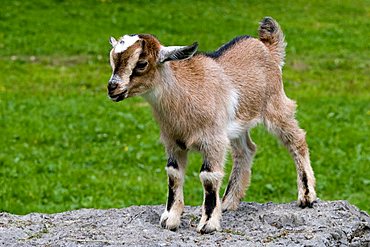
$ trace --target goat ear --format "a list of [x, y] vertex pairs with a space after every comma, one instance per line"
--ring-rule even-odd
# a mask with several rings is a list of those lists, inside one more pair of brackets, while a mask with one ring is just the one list
[[182, 60], [191, 58], [194, 55], [198, 48], [198, 43], [196, 42], [189, 46], [171, 46], [167, 47], [161, 46], [159, 54], [159, 63], [163, 63], [167, 61], [178, 60]]
[[113, 48], [117, 43], [117, 40], [113, 37], [110, 37], [109, 41]]

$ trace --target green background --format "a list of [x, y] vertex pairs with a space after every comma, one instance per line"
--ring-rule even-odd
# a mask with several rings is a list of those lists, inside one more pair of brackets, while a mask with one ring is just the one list
[[[282, 27], [288, 43], [286, 62], [283, 73], [286, 94], [299, 103], [297, 117], [302, 128], [306, 129], [312, 164], [316, 175], [318, 197], [323, 200], [347, 200], [364, 210], [370, 211], [370, 147], [369, 33], [370, 19], [370, 1], [364, 1], [188, 1], [48, 1], [19, 1], [1, 0], [0, 20], [0, 211], [22, 214], [36, 211], [50, 213], [86, 207], [102, 208], [123, 207], [135, 204], [162, 204], [166, 202], [167, 182], [165, 170], [166, 159], [163, 148], [159, 141], [159, 129], [153, 119], [149, 105], [138, 97], [114, 104], [106, 96], [106, 86], [111, 73], [108, 60], [109, 36], [137, 33], [153, 33], [166, 45], [188, 45], [198, 40], [201, 51], [212, 51], [236, 36], [246, 34], [256, 36], [259, 21], [265, 16], [273, 16]], [[294, 164], [287, 151], [262, 126], [252, 130], [252, 137], [258, 146], [258, 152], [254, 160], [252, 182], [245, 200], [261, 202], [289, 202], [297, 199], [296, 176]], [[195, 152], [190, 157], [185, 186], [185, 204], [201, 205], [203, 194], [198, 175], [202, 160]], [[231, 166], [230, 157], [224, 169], [229, 173]], [[223, 188], [227, 185], [225, 176]]]

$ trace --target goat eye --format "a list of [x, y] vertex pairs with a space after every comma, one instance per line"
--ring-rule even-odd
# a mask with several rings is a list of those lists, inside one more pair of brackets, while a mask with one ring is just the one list
[[139, 61], [136, 65], [136, 69], [143, 70], [141, 69], [147, 68], [145, 67], [149, 64], [148, 63], [147, 61]]

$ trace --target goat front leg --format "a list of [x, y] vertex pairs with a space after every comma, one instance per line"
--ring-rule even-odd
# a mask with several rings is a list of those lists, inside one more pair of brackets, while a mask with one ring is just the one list
[[184, 175], [185, 171], [187, 156], [187, 151], [182, 151], [174, 154], [169, 155], [169, 157], [166, 168], [168, 176], [168, 196], [167, 201], [166, 208], [161, 217], [160, 221], [161, 227], [174, 231], [179, 227], [181, 215], [183, 212], [184, 207], [183, 190]]
[[220, 152], [220, 150], [213, 152], [212, 156], [205, 155], [204, 161], [201, 170], [200, 175], [200, 179], [202, 183], [204, 191], [204, 199], [202, 209], [202, 216], [198, 226], [197, 231], [203, 234], [221, 230], [220, 222], [222, 214], [221, 207], [221, 201], [219, 196], [219, 192], [223, 176], [224, 176], [223, 167], [224, 160], [225, 158], [226, 148]]

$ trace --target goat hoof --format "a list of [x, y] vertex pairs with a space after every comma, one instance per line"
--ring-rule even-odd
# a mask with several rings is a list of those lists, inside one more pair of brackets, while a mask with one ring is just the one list
[[197, 228], [197, 231], [202, 234], [207, 234], [211, 233], [215, 231], [220, 231], [221, 229], [219, 222], [217, 223], [211, 220], [207, 221], [203, 224], [204, 223], [200, 222]]
[[160, 224], [162, 228], [166, 228], [166, 225], [167, 219], [161, 219]]
[[301, 201], [300, 199], [298, 202], [298, 205], [300, 208], [304, 208], [308, 207], [309, 208], [313, 208], [313, 205], [317, 202], [316, 200], [311, 202], [312, 201], [305, 200]]
[[216, 231], [220, 231], [221, 229], [219, 227], [213, 226], [208, 222], [200, 228], [199, 226], [198, 228], [198, 232], [202, 234], [208, 234]]
[[314, 203], [318, 202], [316, 200], [316, 194], [314, 189], [311, 189], [309, 193], [305, 194], [301, 193], [298, 195], [298, 199], [297, 203], [299, 207], [304, 208], [309, 207], [307, 208], [312, 208], [314, 204]]
[[233, 200], [225, 197], [224, 199], [223, 197], [222, 204], [222, 212], [230, 211], [234, 211], [237, 210], [240, 202], [240, 200]]
[[200, 231], [198, 231], [202, 234], [208, 234], [213, 232], [217, 230], [216, 229], [211, 227], [207, 225], [204, 225]]
[[178, 228], [180, 224], [180, 217], [175, 215], [176, 214], [172, 213], [166, 211], [162, 214], [160, 222], [161, 227], [172, 231], [176, 231]]

